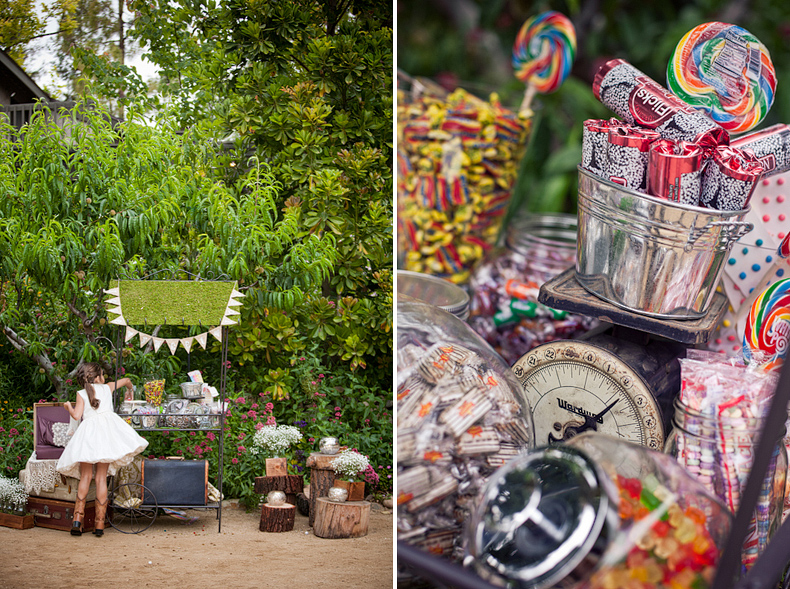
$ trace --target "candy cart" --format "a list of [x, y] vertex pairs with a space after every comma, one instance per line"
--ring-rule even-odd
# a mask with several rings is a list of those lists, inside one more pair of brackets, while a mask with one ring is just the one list
[[[222, 524], [223, 435], [229, 327], [237, 323], [242, 294], [237, 290], [235, 281], [211, 280], [168, 280], [158, 274], [141, 280], [118, 280], [106, 293], [105, 305], [112, 325], [117, 326], [116, 349], [120, 351], [125, 344], [138, 337], [141, 346], [150, 344], [156, 352], [163, 348], [174, 355], [180, 346], [189, 354], [193, 346], [206, 348], [210, 337], [221, 342], [221, 365], [214, 412], [196, 402], [212, 400], [210, 387], [196, 383], [183, 383], [184, 405], [195, 406], [195, 411], [177, 411], [173, 401], [163, 409], [148, 413], [136, 409], [131, 412], [129, 403], [118, 397], [122, 391], [115, 390], [114, 406], [119, 408], [119, 414], [142, 433], [159, 431], [216, 432], [218, 457], [217, 488], [213, 488], [208, 481], [208, 460], [143, 460], [140, 466], [141, 476], [139, 480], [134, 477], [117, 480], [110, 488], [111, 510], [108, 520], [112, 527], [124, 533], [139, 533], [152, 525], [160, 509], [180, 516], [180, 510], [216, 510], [219, 533]], [[158, 337], [156, 326], [177, 326], [179, 337]], [[116, 374], [122, 374], [123, 353], [116, 353]], [[162, 391], [158, 391], [157, 401], [161, 403]]]

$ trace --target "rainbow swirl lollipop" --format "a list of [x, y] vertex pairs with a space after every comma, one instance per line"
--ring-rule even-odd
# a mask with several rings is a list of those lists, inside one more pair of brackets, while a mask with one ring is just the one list
[[512, 62], [516, 77], [527, 84], [527, 90], [520, 111], [526, 111], [535, 93], [547, 94], [556, 91], [569, 75], [576, 51], [576, 35], [574, 26], [567, 17], [557, 11], [548, 11], [530, 18], [524, 23], [519, 31], [514, 44]]
[[686, 103], [703, 112], [731, 133], [741, 133], [753, 128], [764, 118], [773, 104], [776, 85], [776, 74], [768, 50], [757, 38], [741, 27], [721, 22], [709, 22], [695, 27], [680, 40], [669, 62], [667, 72], [667, 84], [669, 89]]
[[760, 294], [755, 300], [750, 309], [744, 334], [743, 353], [745, 361], [751, 360], [756, 351], [765, 352], [767, 356], [765, 368], [771, 370], [781, 366], [786, 356], [790, 342], [790, 278], [786, 278], [776, 282]]

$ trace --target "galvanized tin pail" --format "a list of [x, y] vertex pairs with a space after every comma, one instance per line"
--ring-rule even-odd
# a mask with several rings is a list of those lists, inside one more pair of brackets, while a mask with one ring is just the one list
[[719, 282], [725, 262], [733, 245], [740, 237], [753, 229], [753, 225], [742, 220], [749, 209], [738, 211], [721, 211], [680, 204], [643, 194], [602, 179], [579, 167], [578, 226], [576, 278], [587, 291], [619, 307], [641, 314], [664, 319], [699, 319], [707, 313]]

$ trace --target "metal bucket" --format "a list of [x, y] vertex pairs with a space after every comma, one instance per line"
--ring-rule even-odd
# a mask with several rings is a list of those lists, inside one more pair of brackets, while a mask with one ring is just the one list
[[753, 229], [753, 225], [742, 220], [749, 209], [738, 211], [721, 211], [675, 203], [634, 191], [602, 179], [579, 167], [578, 228], [576, 278], [587, 291], [608, 302], [633, 312], [664, 319], [699, 319], [707, 313], [720, 280], [725, 262], [734, 243], [742, 236]]

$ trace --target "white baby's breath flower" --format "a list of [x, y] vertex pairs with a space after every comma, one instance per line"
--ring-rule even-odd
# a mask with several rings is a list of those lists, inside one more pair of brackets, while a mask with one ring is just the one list
[[348, 449], [339, 454], [332, 463], [335, 473], [343, 479], [350, 481], [357, 479], [363, 480], [363, 473], [369, 465], [369, 461], [367, 457], [354, 450]]
[[302, 434], [298, 428], [294, 426], [282, 425], [273, 425], [269, 426], [264, 426], [254, 434], [253, 441], [252, 453], [257, 455], [262, 450], [274, 457], [283, 455], [292, 444], [298, 443], [302, 438]]

